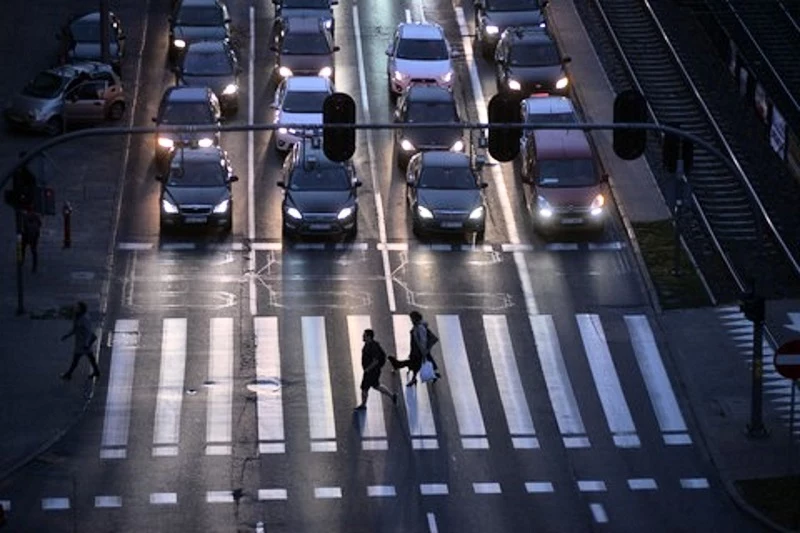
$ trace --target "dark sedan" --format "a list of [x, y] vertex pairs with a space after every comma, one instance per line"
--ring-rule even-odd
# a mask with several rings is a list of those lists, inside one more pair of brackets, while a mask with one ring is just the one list
[[569, 79], [563, 67], [572, 60], [569, 56], [562, 57], [554, 39], [545, 30], [537, 28], [510, 28], [504, 32], [495, 52], [498, 91], [525, 96], [536, 93], [544, 93], [566, 95], [569, 90]]
[[546, 23], [544, 15], [544, 9], [548, 4], [547, 0], [476, 0], [474, 6], [476, 34], [482, 53], [487, 59], [491, 59], [495, 48], [504, 30], [512, 26], [520, 27], [525, 26], [545, 27]]
[[180, 65], [176, 69], [177, 82], [182, 85], [203, 87], [204, 86], [211, 88], [217, 96], [223, 111], [227, 115], [232, 115], [237, 112], [239, 104], [239, 74], [241, 70], [239, 66], [237, 56], [227, 41], [202, 41], [188, 45]]
[[169, 20], [170, 28], [169, 57], [175, 63], [190, 43], [205, 40], [223, 40], [231, 38], [230, 27], [231, 20], [226, 5], [219, 0], [182, 0]]
[[[62, 42], [62, 57], [65, 62], [102, 61], [101, 30], [101, 12], [97, 11], [73, 19], [70, 23], [63, 28], [62, 33], [57, 36]], [[120, 20], [114, 13], [108, 12], [108, 19], [109, 26], [108, 31], [109, 46], [108, 50], [109, 54], [108, 61], [118, 74], [121, 69], [121, 64], [125, 49], [125, 37]]]
[[464, 151], [463, 129], [459, 127], [427, 128], [414, 128], [413, 123], [441, 123], [448, 126], [459, 126], [461, 122], [453, 94], [447, 89], [434, 86], [411, 86], [398, 101], [394, 117], [395, 122], [404, 123], [410, 127], [395, 130], [395, 140], [398, 164], [401, 168], [405, 168], [410, 158], [419, 151], [439, 150]]

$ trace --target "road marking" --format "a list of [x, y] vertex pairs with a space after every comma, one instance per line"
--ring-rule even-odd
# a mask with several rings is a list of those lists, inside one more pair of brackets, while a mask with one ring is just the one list
[[[388, 449], [387, 435], [382, 404], [384, 397], [379, 391], [372, 389], [368, 396], [366, 412], [358, 418], [360, 432], [362, 439], [362, 448], [366, 450], [384, 450]], [[371, 329], [370, 317], [366, 315], [348, 315], [347, 320], [351, 359], [355, 389], [355, 405], [361, 404], [361, 392], [360, 385], [363, 374], [361, 363], [362, 336], [365, 329]]]
[[612, 434], [615, 445], [622, 448], [640, 448], [640, 441], [636, 433], [636, 429], [623, 393], [607, 343], [603, 328], [598, 315], [594, 314], [578, 314], [576, 317], [590, 368], [606, 419], [609, 428]]
[[429, 533], [438, 533], [438, 528], [436, 520], [434, 513], [430, 512], [429, 511], [426, 515], [429, 531]]
[[280, 353], [278, 317], [254, 317], [255, 348], [256, 364], [256, 390], [258, 425], [259, 452], [263, 454], [268, 453], [285, 453], [284, 421], [282, 403], [282, 387], [280, 363]]
[[430, 484], [420, 484], [420, 491], [421, 495], [446, 495], [449, 493], [447, 484], [432, 483]]
[[597, 243], [588, 243], [588, 249], [595, 251], [615, 251], [620, 250], [624, 248], [624, 243], [620, 241], [611, 241], [613, 242]]
[[136, 352], [139, 338], [139, 325], [138, 320], [122, 319], [116, 321], [113, 335], [110, 373], [101, 444], [100, 457], [104, 459], [125, 459], [128, 439], [131, 411], [131, 401]]
[[[250, 129], [247, 133], [247, 151], [248, 223], [247, 232], [249, 243], [255, 239], [255, 199], [254, 184], [255, 178], [254, 155], [254, 132]], [[249, 50], [248, 73], [248, 121], [250, 125], [254, 124], [254, 107], [255, 93], [254, 89], [255, 67], [255, 41], [256, 37], [255, 18], [255, 6], [249, 6]], [[250, 314], [254, 317], [258, 312], [256, 282], [256, 267], [256, 259], [255, 254], [249, 254], [248, 261], [249, 287]]]
[[232, 410], [234, 359], [233, 318], [228, 317], [217, 317], [210, 320], [210, 339], [207, 396], [206, 455], [230, 455], [232, 438]]
[[233, 503], [234, 501], [233, 492], [229, 490], [223, 491], [207, 491], [206, 498], [207, 503]]
[[367, 493], [369, 497], [396, 497], [396, 492], [395, 487], [391, 485], [374, 485], [367, 487]]
[[512, 346], [506, 315], [484, 315], [483, 322], [490, 355], [506, 419], [514, 448], [539, 448], [539, 444], [529, 408], [525, 398], [525, 394]]
[[150, 493], [149, 500], [150, 504], [159, 505], [172, 505], [177, 504], [177, 493], [172, 493], [162, 492], [160, 493]]
[[500, 245], [503, 252], [531, 252], [535, 250], [534, 245], [530, 244], [519, 244], [505, 243]]
[[709, 489], [709, 483], [706, 478], [682, 478], [680, 481], [681, 487], [685, 489]]
[[154, 243], [138, 242], [120, 242], [117, 246], [117, 250], [130, 250], [137, 251], [146, 250], [150, 250], [154, 248]]
[[583, 423], [571, 383], [567, 372], [553, 319], [551, 315], [530, 315], [529, 319], [534, 336], [537, 352], [550, 400], [565, 447], [570, 448], [584, 448], [591, 446]]
[[551, 493], [555, 490], [551, 482], [526, 482], [525, 485], [526, 491], [529, 493]]
[[577, 251], [579, 248], [577, 243], [549, 243], [544, 246], [547, 251]]
[[655, 480], [651, 478], [636, 478], [634, 479], [630, 479], [627, 481], [628, 485], [631, 490], [657, 490], [657, 484]]
[[163, 325], [160, 373], [156, 404], [152, 456], [176, 456], [178, 452], [178, 445], [180, 433], [180, 419], [183, 395], [187, 336], [187, 318], [165, 318]]
[[580, 492], [606, 492], [606, 486], [604, 481], [594, 480], [579, 480], [577, 483]]
[[95, 508], [118, 508], [122, 507], [122, 498], [119, 496], [95, 496]]
[[336, 434], [332, 394], [329, 369], [328, 354], [324, 317], [318, 316], [303, 316], [302, 321], [302, 335], [304, 358], [311, 444], [311, 451], [328, 452], [336, 452]]
[[590, 509], [596, 522], [599, 523], [608, 523], [608, 518], [604, 508], [602, 504], [598, 503], [590, 503]]
[[[438, 449], [438, 444], [434, 420], [427, 387], [422, 384], [412, 387], [406, 387], [401, 376], [401, 388], [403, 392], [413, 449]], [[412, 325], [410, 319], [407, 315], [393, 315], [393, 325], [396, 355], [400, 359], [405, 359], [410, 352], [410, 330]]]
[[412, 18], [410, 9], [407, 8], [403, 11], [405, 11], [405, 19], [406, 23], [410, 23], [412, 22]]
[[258, 501], [277, 500], [287, 500], [287, 493], [286, 489], [258, 489]]
[[502, 492], [500, 484], [496, 482], [483, 482], [479, 483], [473, 483], [473, 491], [477, 494], [501, 494]]
[[342, 491], [340, 487], [316, 487], [314, 490], [315, 498], [320, 499], [338, 499], [342, 497]]
[[166, 251], [191, 251], [197, 249], [197, 244], [190, 242], [172, 242], [170, 243], [164, 243], [160, 245], [160, 249]]
[[638, 365], [642, 374], [665, 444], [691, 444], [691, 438], [687, 432], [687, 428], [672, 387], [658, 350], [654, 336], [646, 316], [642, 315], [626, 315], [625, 319]]
[[41, 502], [41, 506], [42, 510], [46, 511], [65, 510], [70, 509], [70, 502], [69, 498], [53, 497], [55, 498], [42, 498]]

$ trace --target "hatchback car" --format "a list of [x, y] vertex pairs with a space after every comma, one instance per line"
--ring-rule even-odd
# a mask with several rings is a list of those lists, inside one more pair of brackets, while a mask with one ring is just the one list
[[[62, 51], [62, 57], [65, 62], [86, 61], [84, 60], [102, 61], [101, 30], [101, 12], [97, 11], [73, 19], [65, 26], [57, 37], [61, 41]], [[125, 35], [119, 18], [113, 13], [109, 11], [108, 16], [109, 27], [108, 31], [109, 45], [109, 56], [108, 61], [118, 74], [121, 70], [121, 64], [125, 49]]]
[[183, 147], [202, 147], [219, 146], [219, 131], [203, 131], [183, 132], [169, 131], [170, 127], [179, 126], [207, 126], [212, 127], [220, 125], [221, 111], [219, 102], [213, 91], [207, 87], [176, 87], [169, 87], [162, 97], [158, 110], [157, 116], [152, 119], [158, 128], [156, 135], [155, 157], [157, 163], [164, 163], [175, 149]]
[[124, 90], [120, 79], [110, 65], [96, 62], [79, 62], [61, 66], [41, 72], [25, 85], [21, 92], [11, 97], [5, 108], [5, 119], [10, 126], [55, 135], [62, 133], [68, 125], [76, 123], [101, 123], [107, 120], [119, 120], [123, 115], [126, 106]]
[[302, 129], [281, 127], [274, 131], [275, 145], [278, 152], [284, 153], [303, 137], [318, 134], [323, 121], [322, 111], [325, 99], [335, 91], [334, 86], [328, 78], [313, 76], [294, 76], [282, 81], [277, 88], [273, 104], [275, 124], [309, 124], [309, 129]]
[[237, 112], [239, 104], [239, 75], [241, 71], [236, 53], [225, 39], [218, 41], [203, 41], [192, 43], [188, 45], [179, 65], [176, 69], [177, 84], [195, 87], [210, 87], [218, 98], [223, 112], [227, 115], [233, 115]]
[[433, 150], [448, 150], [461, 153], [465, 149], [463, 129], [459, 127], [437, 128], [414, 128], [413, 123], [439, 123], [450, 126], [459, 126], [461, 122], [453, 94], [449, 90], [439, 87], [411, 86], [398, 101], [394, 117], [395, 122], [404, 123], [409, 126], [395, 130], [395, 147], [398, 165], [404, 169], [411, 157], [418, 152]]
[[161, 191], [159, 199], [160, 211], [160, 226], [162, 230], [182, 226], [205, 226], [220, 227], [227, 231], [232, 230], [233, 202], [231, 191], [231, 183], [238, 181], [238, 177], [234, 174], [227, 154], [219, 147], [180, 149], [173, 152], [166, 174], [156, 176], [156, 180], [161, 183]]
[[278, 54], [275, 66], [275, 70], [280, 78], [286, 78], [299, 75], [306, 76], [319, 76], [334, 79], [334, 53], [338, 51], [339, 47], [335, 46], [332, 35], [321, 20], [314, 18], [290, 18], [276, 21], [275, 42], [270, 49]]
[[550, 123], [573, 124], [580, 121], [578, 114], [572, 102], [568, 97], [560, 96], [554, 96], [543, 93], [525, 99], [520, 103], [521, 122], [523, 125], [523, 133], [520, 139], [520, 153], [524, 153], [524, 146], [527, 136], [533, 135], [535, 130], [532, 128], [525, 128], [524, 125], [538, 123]]
[[296, 143], [283, 166], [282, 179], [276, 184], [285, 191], [282, 206], [284, 235], [291, 237], [314, 235], [344, 235], [348, 238], [354, 238], [357, 233], [358, 221], [358, 208], [357, 189], [363, 184], [358, 179], [352, 161], [341, 162], [333, 162], [326, 157], [321, 147], [321, 138], [315, 138]]
[[486, 224], [486, 212], [483, 190], [489, 185], [480, 178], [480, 170], [473, 164], [469, 155], [445, 151], [432, 151], [415, 155], [409, 163], [406, 176], [407, 184], [407, 204], [411, 210], [413, 233], [418, 236], [431, 232], [442, 233], [475, 233], [477, 241], [483, 241]]
[[218, 0], [182, 0], [169, 20], [170, 25], [169, 36], [169, 59], [175, 63], [190, 43], [205, 40], [231, 40], [230, 25], [231, 21], [226, 4]]
[[491, 59], [501, 35], [509, 26], [521, 27], [525, 26], [546, 27], [546, 21], [544, 15], [544, 10], [548, 3], [548, 0], [475, 0], [474, 5], [476, 36], [482, 53], [487, 59]]
[[572, 60], [569, 56], [562, 57], [555, 41], [545, 30], [537, 28], [510, 28], [504, 31], [495, 52], [498, 92], [525, 95], [542, 92], [564, 95], [569, 91], [569, 79], [565, 72], [564, 66]]
[[333, 34], [335, 33], [335, 22], [333, 14], [332, 6], [338, 4], [338, 0], [271, 0], [275, 6], [275, 19], [279, 18], [288, 19], [301, 17], [308, 18], [314, 18], [322, 21], [325, 27]]
[[396, 28], [392, 42], [387, 49], [387, 76], [390, 93], [394, 95], [400, 94], [412, 84], [434, 85], [448, 89], [452, 88], [454, 75], [450, 47], [444, 35], [444, 30], [436, 23], [401, 23]]

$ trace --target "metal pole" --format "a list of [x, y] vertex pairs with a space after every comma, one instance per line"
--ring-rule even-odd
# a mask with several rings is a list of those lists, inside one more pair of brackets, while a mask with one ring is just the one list
[[673, 268], [671, 272], [676, 277], [681, 276], [680, 253], [680, 233], [678, 223], [682, 212], [683, 200], [683, 162], [681, 158], [681, 153], [679, 147], [679, 158], [677, 162], [675, 177], [673, 217], [674, 239]]
[[99, 0], [100, 18], [101, 57], [102, 63], [110, 64], [110, 45], [109, 41], [110, 39], [109, 28], [110, 24], [108, 0]]
[[764, 324], [763, 320], [755, 320], [753, 323], [753, 348], [752, 381], [751, 420], [747, 427], [748, 436], [754, 438], [761, 438], [766, 437], [768, 433], [763, 423], [762, 395], [763, 383], [762, 385], [763, 369], [763, 328]]
[[796, 392], [798, 381], [793, 379], [792, 384], [790, 410], [789, 439], [789, 476], [793, 475], [795, 470], [794, 457], [794, 432], [795, 404]]
[[23, 268], [23, 251], [21, 211], [17, 208], [15, 211], [16, 225], [16, 270], [17, 292], [17, 307], [16, 314], [21, 315], [25, 313], [24, 304], [24, 291]]

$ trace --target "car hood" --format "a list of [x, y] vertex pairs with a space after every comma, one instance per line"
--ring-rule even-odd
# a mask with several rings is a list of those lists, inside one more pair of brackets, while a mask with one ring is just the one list
[[302, 213], [337, 213], [350, 202], [352, 196], [351, 191], [295, 191], [287, 190], [288, 200]]
[[176, 26], [173, 31], [174, 38], [180, 38], [189, 42], [195, 42], [205, 40], [221, 40], [227, 38], [227, 32], [225, 26]]
[[[70, 51], [71, 59], [78, 60], [96, 60], [98, 61], [102, 59], [102, 52], [100, 42], [77, 42]], [[119, 54], [119, 46], [115, 43], [111, 42], [109, 46], [109, 54], [111, 58], [116, 58]]]
[[412, 78], [432, 79], [441, 77], [452, 70], [451, 60], [432, 60], [428, 61], [420, 60], [415, 60], [395, 59], [395, 69], [400, 72]]
[[521, 11], [491, 11], [486, 13], [486, 24], [498, 26], [501, 32], [509, 26], [539, 26], [544, 20], [543, 13], [539, 10], [523, 10]]
[[279, 62], [279, 66], [284, 66], [292, 70], [295, 74], [299, 72], [310, 72], [315, 75], [323, 68], [327, 66], [333, 68], [333, 61], [331, 53], [317, 55], [307, 54], [281, 54]]
[[167, 186], [165, 189], [165, 195], [172, 198], [178, 205], [189, 205], [193, 204], [202, 205], [209, 205], [213, 206], [220, 202], [230, 195], [226, 186], [210, 187], [174, 187]]
[[323, 117], [322, 113], [290, 113], [282, 112], [280, 116], [280, 124], [304, 124], [321, 125], [323, 122]]
[[516, 80], [522, 83], [540, 83], [545, 82], [553, 85], [559, 79], [565, 75], [562, 64], [544, 66], [528, 67], [513, 66], [508, 69], [508, 77]]
[[417, 202], [431, 210], [446, 210], [470, 212], [474, 209], [481, 205], [481, 196], [479, 190], [475, 189], [455, 189], [451, 190], [431, 189], [417, 189]]
[[33, 114], [37, 111], [42, 111], [61, 106], [62, 101], [61, 97], [50, 99], [38, 98], [21, 94], [16, 94], [10, 98], [7, 107], [8, 110], [21, 115]]
[[401, 133], [402, 137], [409, 140], [418, 150], [422, 149], [441, 148], [447, 150], [457, 141], [463, 138], [463, 131], [460, 129], [403, 129]]
[[221, 95], [226, 86], [232, 83], [236, 83], [236, 77], [232, 75], [210, 76], [205, 76], [183, 75], [181, 79], [183, 83], [189, 86], [200, 87], [209, 87], [216, 95]]
[[323, 8], [319, 9], [307, 8], [282, 8], [280, 11], [280, 17], [284, 19], [297, 18], [307, 18], [327, 20], [333, 20], [332, 10]]
[[560, 187], [558, 188], [538, 187], [536, 191], [538, 195], [546, 199], [551, 206], [556, 207], [565, 207], [570, 206], [581, 207], [585, 207], [589, 206], [595, 197], [602, 192], [602, 187], [598, 184], [585, 187]]

